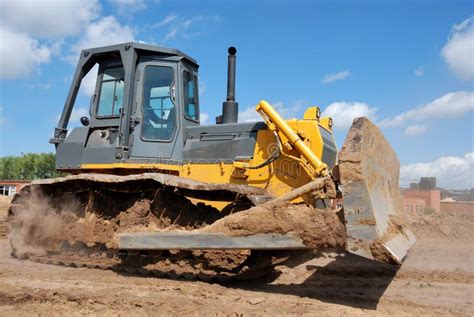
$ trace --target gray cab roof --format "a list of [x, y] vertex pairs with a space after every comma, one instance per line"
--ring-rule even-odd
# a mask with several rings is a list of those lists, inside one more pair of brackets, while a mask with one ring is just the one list
[[194, 65], [198, 66], [197, 61], [188, 55], [177, 49], [173, 48], [169, 48], [163, 47], [147, 44], [135, 42], [128, 42], [126, 43], [116, 44], [107, 46], [85, 49], [81, 50], [81, 56], [84, 56], [84, 54], [91, 54], [93, 55], [115, 51], [117, 51], [124, 47], [128, 49], [132, 48], [138, 51], [142, 51], [146, 54], [147, 53], [155, 53], [172, 56], [177, 56], [185, 59]]

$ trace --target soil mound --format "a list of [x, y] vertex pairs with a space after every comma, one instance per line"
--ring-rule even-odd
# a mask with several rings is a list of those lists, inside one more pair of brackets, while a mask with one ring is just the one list
[[287, 203], [277, 206], [268, 207], [264, 205], [251, 208], [228, 216], [219, 220], [207, 227], [200, 230], [206, 232], [218, 232], [238, 236], [242, 236], [265, 233], [292, 234], [300, 238], [305, 245], [311, 246], [317, 248], [340, 247], [345, 247], [346, 243], [346, 237], [345, 228], [334, 211], [313, 208], [305, 205], [294, 205], [290, 203]]
[[421, 215], [407, 216], [410, 227], [419, 238], [436, 238], [459, 239], [472, 239], [474, 236], [474, 213], [447, 213], [445, 214], [425, 214]]

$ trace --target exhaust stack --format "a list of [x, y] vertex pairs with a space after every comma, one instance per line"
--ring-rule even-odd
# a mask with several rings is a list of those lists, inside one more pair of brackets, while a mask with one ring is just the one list
[[222, 114], [216, 118], [216, 124], [229, 123], [238, 123], [238, 104], [235, 100], [235, 91], [236, 57], [236, 53], [237, 51], [235, 47], [229, 47], [228, 52], [228, 63], [227, 86], [227, 97], [225, 103], [223, 101]]

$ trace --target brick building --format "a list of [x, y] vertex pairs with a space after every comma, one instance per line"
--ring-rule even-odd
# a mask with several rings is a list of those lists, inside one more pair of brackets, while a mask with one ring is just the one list
[[11, 197], [15, 195], [15, 193], [19, 192], [23, 187], [30, 183], [30, 181], [28, 180], [0, 180], [0, 196], [7, 196]]
[[441, 210], [441, 203], [440, 205], [441, 198], [440, 191], [436, 189], [406, 189], [401, 192], [402, 194], [404, 207], [407, 212], [423, 212], [426, 207], [433, 208], [439, 214]]
[[423, 213], [426, 206], [425, 201], [424, 199], [420, 198], [403, 198], [403, 202], [405, 210], [408, 214], [419, 214]]

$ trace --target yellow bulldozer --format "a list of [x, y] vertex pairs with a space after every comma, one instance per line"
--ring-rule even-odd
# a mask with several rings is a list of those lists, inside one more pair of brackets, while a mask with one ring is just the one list
[[[178, 50], [137, 43], [123, 44], [82, 50], [59, 123], [50, 142], [56, 147], [56, 168], [68, 176], [53, 179], [35, 180], [14, 197], [8, 218], [13, 256], [53, 264], [81, 267], [93, 267], [161, 276], [220, 281], [257, 278], [305, 250], [340, 248], [374, 260], [400, 265], [416, 237], [404, 226], [401, 214], [402, 205], [399, 189], [399, 163], [396, 155], [377, 127], [366, 118], [356, 118], [339, 153], [335, 143], [332, 118], [322, 116], [317, 106], [307, 108], [302, 119], [286, 120], [264, 99], [255, 108], [263, 121], [239, 123], [235, 94], [236, 48], [228, 49], [227, 98], [214, 125], [201, 125], [198, 86], [198, 64], [194, 59]], [[88, 114], [80, 119], [82, 126], [68, 131], [68, 125], [82, 80], [97, 64], [98, 68], [95, 90]]]

